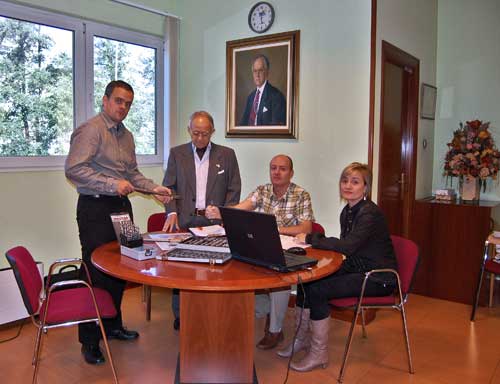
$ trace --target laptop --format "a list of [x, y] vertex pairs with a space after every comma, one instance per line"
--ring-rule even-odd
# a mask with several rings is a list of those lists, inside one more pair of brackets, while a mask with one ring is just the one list
[[313, 266], [317, 264], [317, 260], [306, 256], [288, 253], [282, 249], [276, 219], [274, 215], [225, 207], [219, 207], [223, 221], [230, 250], [233, 258], [242, 261], [260, 266], [269, 268], [281, 272], [288, 272], [305, 269]]

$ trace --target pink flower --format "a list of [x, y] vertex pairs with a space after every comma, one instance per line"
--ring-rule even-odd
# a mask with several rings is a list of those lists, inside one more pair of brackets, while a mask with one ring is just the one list
[[481, 168], [479, 175], [481, 178], [485, 178], [489, 176], [490, 172], [488, 168]]

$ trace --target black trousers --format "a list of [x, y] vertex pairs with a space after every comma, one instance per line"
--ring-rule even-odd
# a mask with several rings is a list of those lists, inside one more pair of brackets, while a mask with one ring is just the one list
[[[330, 314], [331, 308], [328, 303], [331, 299], [337, 298], [354, 297], [359, 296], [364, 278], [364, 273], [356, 273], [348, 272], [341, 268], [341, 269], [333, 274], [318, 280], [303, 285], [304, 289], [297, 287], [297, 306], [301, 307], [310, 308], [310, 316], [311, 320], [321, 320], [327, 318]], [[395, 287], [392, 283], [385, 286], [381, 282], [370, 279], [366, 283], [365, 296], [381, 296], [388, 295], [394, 291]]]
[[[93, 266], [91, 262], [91, 255], [94, 250], [101, 245], [116, 240], [116, 235], [114, 231], [110, 216], [111, 213], [127, 212], [132, 219], [132, 208], [130, 202], [127, 197], [109, 196], [103, 196], [97, 197], [85, 195], [80, 195], [78, 200], [77, 209], [77, 220], [83, 260], [87, 267], [94, 286], [105, 289], [110, 293], [117, 311], [117, 317], [110, 319], [103, 319], [103, 324], [105, 328], [106, 332], [122, 327], [121, 303], [126, 282], [122, 280], [103, 273]], [[101, 337], [100, 331], [98, 327], [95, 323], [85, 323], [79, 325], [79, 341], [83, 344], [98, 344]], [[80, 273], [81, 278], [86, 278], [84, 271], [82, 269]]]

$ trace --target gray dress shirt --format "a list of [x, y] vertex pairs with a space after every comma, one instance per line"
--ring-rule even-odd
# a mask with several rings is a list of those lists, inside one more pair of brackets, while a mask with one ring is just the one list
[[115, 124], [103, 111], [78, 127], [72, 134], [70, 150], [65, 163], [65, 175], [76, 187], [79, 193], [89, 195], [103, 194], [108, 195], [116, 195], [117, 184], [120, 179], [126, 179], [135, 187], [151, 190], [157, 186], [153, 181], [145, 177], [138, 169], [133, 136], [122, 123]]

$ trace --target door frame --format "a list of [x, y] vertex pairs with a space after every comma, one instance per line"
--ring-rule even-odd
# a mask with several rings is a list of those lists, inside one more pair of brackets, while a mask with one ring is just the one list
[[[403, 146], [402, 155], [402, 163], [406, 178], [403, 206], [404, 207], [401, 233], [403, 237], [408, 237], [411, 231], [410, 226], [415, 198], [416, 182], [417, 149], [418, 137], [418, 111], [419, 89], [419, 61], [418, 59], [386, 41], [382, 40], [381, 61], [381, 76], [380, 89], [379, 156], [378, 160], [379, 166], [379, 176], [380, 174], [383, 143], [383, 134], [384, 128], [382, 122], [384, 114], [384, 76], [386, 63], [390, 63], [399, 67], [403, 68], [404, 72], [406, 88], [403, 96], [406, 100], [406, 108], [403, 109], [405, 115], [401, 120], [406, 122], [406, 129], [402, 134], [402, 144], [406, 140], [406, 145]], [[381, 186], [379, 182], [378, 187], [378, 196], [381, 196]]]

